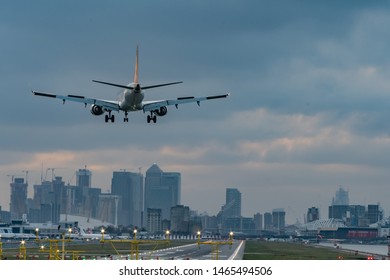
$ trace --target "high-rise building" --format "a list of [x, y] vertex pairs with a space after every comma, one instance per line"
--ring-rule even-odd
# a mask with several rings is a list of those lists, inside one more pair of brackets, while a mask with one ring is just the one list
[[206, 232], [210, 233], [211, 234], [215, 234], [219, 232], [219, 228], [218, 217], [216, 216], [210, 216], [206, 214], [205, 214], [201, 216], [202, 225], [202, 229]]
[[90, 188], [91, 186], [91, 179], [92, 175], [91, 171], [85, 168], [86, 169], [79, 169], [76, 173], [76, 185], [80, 187], [86, 187]]
[[332, 201], [332, 205], [349, 205], [349, 192], [345, 190], [341, 187], [337, 190], [335, 196]]
[[272, 213], [267, 212], [265, 213], [264, 214], [264, 229], [267, 230], [272, 230], [273, 226], [272, 215]]
[[47, 181], [43, 181], [40, 185], [35, 184], [33, 187], [34, 188], [33, 203], [33, 207], [37, 209], [40, 208], [41, 205], [44, 204], [48, 203], [51, 199], [51, 192], [52, 186], [51, 182]]
[[87, 212], [87, 217], [91, 217], [94, 218], [98, 217], [99, 207], [99, 202], [101, 193], [101, 189], [99, 188], [89, 188], [83, 187], [83, 189], [87, 190], [85, 199], [88, 200], [87, 206], [85, 208], [86, 214]]
[[11, 219], [22, 219], [23, 215], [25, 215], [28, 213], [27, 204], [27, 192], [28, 184], [24, 182], [24, 178], [14, 178], [10, 185], [11, 189], [10, 206]]
[[369, 224], [366, 213], [366, 207], [362, 205], [350, 205], [349, 208], [347, 215], [347, 225], [350, 226], [368, 226]]
[[234, 218], [241, 217], [241, 193], [235, 188], [227, 188], [226, 191], [225, 204], [221, 207], [221, 211], [218, 214], [222, 222], [229, 218]]
[[241, 214], [241, 193], [235, 188], [226, 188], [226, 195], [225, 204], [221, 208], [220, 212], [218, 213], [218, 217], [222, 232], [223, 231], [229, 231], [234, 225], [235, 229], [240, 222]]
[[56, 211], [52, 210], [55, 204], [54, 198], [54, 194], [52, 190], [52, 182], [47, 181], [43, 181], [40, 185], [35, 184], [33, 187], [34, 189], [34, 193], [31, 207], [29, 210], [29, 220], [32, 222], [52, 222], [54, 217], [53, 216]]
[[283, 230], [285, 227], [285, 210], [281, 208], [280, 208], [272, 210], [272, 214], [273, 228], [278, 231]]
[[161, 209], [162, 220], [170, 220], [170, 211], [171, 207], [175, 206], [180, 204], [181, 196], [181, 174], [177, 172], [163, 172], [157, 164], [153, 164], [146, 172], [145, 183], [145, 201], [144, 205], [145, 213], [147, 208]]
[[111, 194], [116, 195], [120, 197], [119, 205], [118, 224], [120, 225], [127, 226], [129, 225], [141, 227], [142, 225], [143, 196], [143, 175], [139, 173], [136, 173], [124, 171], [114, 171], [113, 174], [111, 189]]
[[162, 233], [163, 229], [162, 228], [161, 209], [156, 209], [148, 208], [146, 212], [147, 217], [146, 220], [146, 228], [149, 233], [153, 234], [158, 233]]
[[171, 225], [171, 232], [176, 233], [180, 233], [185, 234], [189, 232], [190, 213], [189, 206], [178, 205], [176, 206], [171, 207], [170, 215]]
[[319, 210], [320, 209], [316, 207], [312, 207], [308, 209], [307, 214], [307, 221], [308, 223], [311, 222], [315, 221], [320, 219]]
[[368, 205], [367, 210], [367, 216], [370, 224], [376, 223], [377, 222], [383, 219], [383, 212], [380, 208], [379, 204], [375, 204], [377, 205]]
[[347, 218], [347, 214], [349, 210], [349, 205], [330, 205], [329, 208], [328, 215], [329, 219], [337, 219], [344, 220], [344, 222]]
[[256, 231], [261, 232], [259, 231], [263, 230], [263, 215], [259, 213], [255, 213], [257, 214], [254, 214], [254, 222]]
[[67, 213], [67, 189], [65, 185], [65, 183], [60, 176], [55, 176], [54, 180], [52, 182], [52, 193], [53, 197], [52, 204], [52, 222], [57, 224], [60, 220], [60, 214], [63, 213]]
[[226, 197], [225, 210], [224, 208], [225, 214], [229, 217], [241, 217], [241, 193], [238, 189], [234, 188], [227, 188], [226, 191]]

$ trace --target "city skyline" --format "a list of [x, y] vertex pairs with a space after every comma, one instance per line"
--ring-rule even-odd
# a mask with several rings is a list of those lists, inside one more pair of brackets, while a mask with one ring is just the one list
[[[123, 195], [130, 198], [132, 205], [124, 203], [119, 198], [119, 205], [117, 217], [126, 217], [123, 219], [119, 219], [117, 224], [121, 224], [125, 221], [134, 221], [136, 225], [140, 223], [141, 215], [141, 211], [147, 212], [148, 205], [146, 196], [152, 195], [145, 191], [148, 174], [149, 171], [149, 181], [152, 180], [152, 185], [171, 184], [179, 178], [179, 189], [181, 188], [180, 179], [182, 174], [177, 171], [165, 172], [154, 162], [143, 175], [140, 167], [137, 173], [128, 170], [122, 169], [118, 171], [113, 171], [111, 177], [111, 185], [105, 190], [100, 186], [93, 184], [93, 173], [85, 165], [83, 169], [76, 170], [72, 179], [75, 183], [74, 185], [71, 181], [65, 182], [65, 178], [55, 173], [54, 170], [49, 169], [52, 173], [53, 178], [47, 178], [41, 182], [41, 185], [26, 185], [25, 178], [17, 176], [13, 178], [16, 184], [23, 184], [24, 192], [30, 189], [34, 189], [34, 193], [30, 192], [27, 198], [33, 199], [37, 195], [35, 188], [49, 186], [52, 184], [74, 187], [75, 186], [82, 186], [95, 191], [100, 190], [101, 195], [118, 196]], [[280, 210], [287, 214], [286, 207], [282, 205], [275, 205], [270, 208], [254, 209], [248, 215], [241, 214], [242, 209], [247, 207], [246, 202], [241, 199], [242, 194], [239, 187], [233, 188], [228, 186], [218, 197], [221, 202], [216, 208], [220, 209], [215, 212], [211, 212], [206, 209], [197, 208], [196, 205], [181, 203], [181, 200], [187, 200], [180, 195], [180, 189], [179, 191], [177, 201], [172, 203], [167, 209], [176, 205], [182, 205], [189, 206], [191, 210], [197, 211], [199, 214], [206, 213], [211, 216], [216, 216], [222, 214], [222, 216], [250, 218], [259, 213], [263, 215], [267, 213]], [[286, 220], [286, 225], [291, 225], [296, 222], [305, 223], [308, 209], [313, 208], [318, 208], [320, 219], [326, 219], [331, 218], [330, 210], [335, 201], [340, 201], [341, 199], [345, 202], [336, 204], [344, 207], [339, 214], [340, 215], [348, 209], [343, 206], [349, 205], [353, 206], [365, 204], [358, 202], [349, 203], [349, 192], [339, 185], [334, 191], [334, 195], [324, 209], [320, 209], [315, 202], [309, 202], [302, 207], [307, 211], [300, 216], [291, 221]], [[373, 203], [369, 203], [364, 205], [375, 205], [383, 210], [380, 204]], [[0, 204], [2, 211], [9, 209]], [[159, 192], [161, 201], [163, 193]], [[385, 218], [389, 213], [383, 213]], [[96, 214], [101, 210], [96, 209]], [[38, 195], [42, 195], [40, 189]], [[169, 215], [163, 218], [168, 219]], [[157, 180], [152, 178], [157, 176]], [[127, 186], [124, 190], [122, 186]], [[88, 216], [88, 212], [83, 214]], [[63, 207], [60, 203], [59, 207]], [[161, 208], [157, 206], [153, 208]], [[55, 214], [59, 216], [59, 212]]]
[[[352, 3], [332, 0], [324, 2], [279, 0], [275, 1], [171, 1], [113, 1], [90, 0], [48, 1], [37, 0], [32, 2], [5, 1], [0, 12], [0, 77], [2, 105], [0, 124], [0, 205], [6, 204], [10, 195], [9, 183], [12, 175], [25, 176], [28, 169], [29, 183], [40, 182], [41, 169], [51, 168], [67, 182], [72, 178], [74, 171], [87, 165], [94, 175], [92, 185], [98, 185], [108, 191], [113, 170], [146, 168], [155, 161], [167, 171], [179, 171], [182, 175], [182, 204], [216, 213], [224, 202], [220, 194], [230, 187], [239, 187], [245, 205], [242, 210], [242, 216], [284, 206], [287, 223], [294, 223], [297, 218], [302, 220], [311, 202], [316, 202], [323, 216], [339, 184], [348, 189], [351, 202], [367, 205], [379, 203], [389, 214], [390, 152], [390, 70], [389, 45], [390, 6], [384, 1], [356, 1]], [[134, 71], [134, 49], [139, 45], [139, 79], [146, 84], [170, 81], [184, 81], [172, 87], [145, 91], [145, 101], [186, 96], [208, 96], [228, 92], [232, 94], [226, 100], [170, 109], [156, 124], [146, 124], [144, 114], [129, 114], [129, 122], [106, 125], [81, 104], [65, 104], [33, 96], [32, 89], [67, 95], [95, 96], [100, 99], [115, 99], [119, 91], [92, 82], [92, 80], [105, 80], [120, 84], [131, 82]]]

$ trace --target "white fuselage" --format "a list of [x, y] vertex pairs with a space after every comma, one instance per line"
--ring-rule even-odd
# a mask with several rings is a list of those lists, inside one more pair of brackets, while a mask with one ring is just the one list
[[134, 88], [136, 89], [130, 90], [124, 90], [122, 99], [119, 104], [121, 109], [125, 111], [137, 111], [142, 109], [142, 103], [144, 96], [144, 95], [140, 89]]

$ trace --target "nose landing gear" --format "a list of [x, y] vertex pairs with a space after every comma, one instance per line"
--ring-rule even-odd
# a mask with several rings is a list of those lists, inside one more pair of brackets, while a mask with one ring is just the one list
[[128, 122], [129, 121], [128, 117], [128, 113], [126, 110], [125, 113], [124, 122]]

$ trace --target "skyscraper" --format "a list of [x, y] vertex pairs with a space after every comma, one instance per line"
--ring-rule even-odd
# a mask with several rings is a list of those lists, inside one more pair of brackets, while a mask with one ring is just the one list
[[171, 207], [175, 206], [180, 204], [181, 196], [181, 174], [177, 172], [163, 172], [157, 164], [153, 164], [146, 172], [145, 183], [145, 206], [144, 204], [145, 213], [147, 208], [161, 209], [161, 214], [162, 220], [170, 220], [170, 211]]
[[86, 187], [90, 188], [91, 186], [91, 178], [92, 174], [91, 171], [85, 168], [86, 169], [79, 169], [76, 173], [76, 185], [80, 187]]
[[229, 231], [235, 229], [241, 228], [241, 193], [235, 188], [226, 188], [226, 194], [225, 205], [222, 206], [220, 211], [218, 214], [218, 220], [222, 231]]
[[274, 230], [278, 230], [279, 231], [284, 229], [285, 227], [285, 210], [281, 208], [277, 208], [279, 209], [274, 209], [272, 212], [272, 216], [273, 226]]
[[147, 215], [146, 222], [146, 228], [148, 232], [153, 234], [156, 233], [162, 233], [162, 226], [161, 213], [161, 209], [154, 209], [148, 208], [146, 212], [146, 217]]
[[378, 204], [370, 204], [372, 205], [368, 205], [367, 210], [367, 216], [369, 220], [369, 223], [372, 224], [377, 222], [383, 219], [383, 212], [380, 208], [380, 205]]
[[71, 214], [74, 209], [73, 198], [70, 191], [70, 187], [65, 185], [65, 183], [60, 176], [55, 176], [52, 181], [42, 181], [41, 184], [34, 184], [34, 196], [30, 204], [29, 215], [29, 219], [34, 222], [47, 222], [58, 223], [60, 220], [60, 214]]
[[227, 188], [226, 191], [225, 205], [223, 205], [219, 214], [220, 217], [222, 221], [222, 223], [228, 218], [234, 218], [241, 217], [241, 193], [237, 190], [239, 189], [231, 188]]
[[267, 212], [265, 213], [264, 214], [264, 229], [267, 230], [271, 230], [273, 229], [273, 225], [272, 214], [273, 213]]
[[341, 187], [337, 190], [335, 196], [332, 201], [332, 205], [349, 205], [349, 192], [345, 190]]
[[27, 190], [28, 184], [24, 182], [24, 178], [14, 178], [10, 185], [11, 189], [10, 206], [11, 219], [22, 219], [23, 214], [27, 214]]
[[255, 228], [258, 233], [262, 230], [263, 230], [263, 215], [259, 213], [255, 213], [257, 214], [254, 214], [254, 220]]
[[142, 227], [143, 192], [143, 175], [139, 173], [136, 173], [124, 171], [114, 171], [113, 174], [111, 189], [111, 194], [116, 195], [120, 197], [119, 204], [118, 224], [126, 226], [130, 225]]
[[227, 188], [226, 191], [226, 198], [225, 211], [227, 216], [230, 217], [241, 217], [241, 193], [238, 189], [234, 188]]
[[177, 206], [171, 207], [170, 213], [171, 227], [171, 232], [178, 233], [187, 234], [189, 231], [190, 214], [190, 210], [188, 206], [178, 205]]
[[308, 224], [310, 222], [316, 221], [314, 220], [319, 220], [320, 218], [319, 212], [319, 208], [315, 207], [312, 207], [308, 209], [307, 214], [307, 220]]

